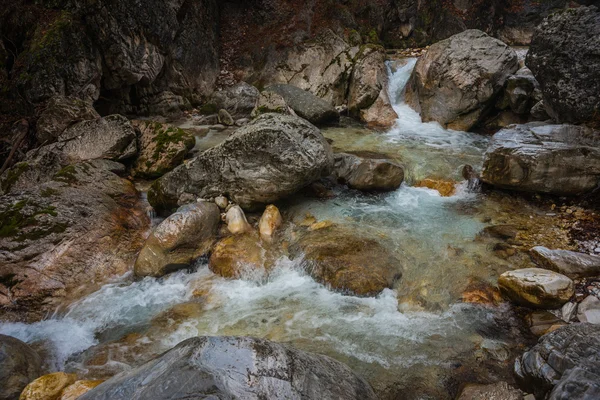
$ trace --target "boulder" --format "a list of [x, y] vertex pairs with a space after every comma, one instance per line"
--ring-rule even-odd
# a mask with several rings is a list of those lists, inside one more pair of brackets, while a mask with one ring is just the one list
[[158, 178], [181, 164], [187, 154], [195, 146], [195, 139], [193, 135], [187, 131], [169, 124], [145, 120], [135, 120], [131, 122], [137, 132], [139, 148], [139, 155], [132, 168], [134, 176], [150, 179]]
[[530, 254], [534, 262], [542, 268], [546, 268], [573, 278], [593, 277], [600, 276], [600, 256], [592, 255], [564, 250], [551, 250], [545, 247], [538, 246], [530, 249]]
[[600, 133], [589, 128], [571, 125], [546, 125], [537, 123], [511, 126], [495, 134], [485, 154], [482, 176], [484, 182], [501, 188], [529, 192], [538, 192], [559, 195], [577, 195], [591, 191], [597, 187], [600, 181]]
[[265, 210], [259, 221], [259, 232], [262, 239], [268, 242], [272, 241], [276, 230], [282, 225], [283, 221], [282, 217], [279, 210], [276, 206], [272, 205], [268, 205]]
[[250, 115], [257, 103], [260, 93], [257, 88], [245, 82], [240, 82], [240, 83], [222, 90], [215, 91], [211, 97], [211, 103], [215, 105], [217, 109], [224, 109], [237, 118], [246, 117]]
[[36, 320], [54, 311], [68, 293], [70, 299], [76, 299], [81, 285], [99, 285], [113, 277], [127, 272], [142, 246], [149, 221], [139, 195], [132, 183], [121, 178], [110, 171], [116, 163], [106, 160], [96, 160], [68, 166], [61, 169], [46, 183], [10, 193], [0, 197], [0, 286], [0, 318], [7, 320]]
[[18, 400], [61, 400], [61, 395], [63, 390], [74, 383], [77, 378], [75, 374], [69, 374], [62, 372], [58, 372], [46, 375], [45, 375], [35, 380], [25, 387]]
[[219, 241], [215, 246], [209, 260], [209, 267], [212, 272], [223, 277], [236, 279], [249, 277], [254, 278], [266, 276], [273, 266], [275, 259], [270, 253], [267, 253], [267, 249], [261, 242], [260, 238], [255, 234], [242, 234], [240, 235], [230, 236]]
[[103, 382], [102, 380], [81, 380], [75, 382], [63, 390], [61, 395], [60, 400], [77, 400], [81, 396], [94, 388]]
[[355, 374], [345, 365], [326, 356], [303, 352], [288, 345], [271, 342], [266, 340], [243, 337], [196, 337], [185, 341], [159, 357], [137, 368], [114, 377], [82, 396], [79, 400], [124, 400], [154, 398], [178, 400], [194, 398], [226, 398], [253, 399], [300, 398], [308, 400], [325, 399], [371, 400], [377, 397], [366, 382]]
[[344, 153], [335, 154], [334, 175], [339, 181], [354, 189], [368, 191], [390, 191], [398, 189], [404, 180], [404, 170], [400, 165], [392, 161], [384, 159], [366, 159], [355, 155]]
[[457, 400], [523, 400], [523, 395], [521, 391], [512, 387], [505, 382], [501, 382], [487, 385], [477, 384], [469, 384], [465, 387], [457, 398]]
[[600, 373], [600, 360], [597, 356], [600, 352], [600, 326], [589, 324], [572, 324], [561, 328], [542, 337], [537, 345], [515, 360], [515, 373], [521, 384], [530, 391], [533, 391], [537, 398], [545, 398], [553, 400], [566, 399], [573, 399], [590, 400], [600, 398]]
[[596, 6], [571, 8], [552, 14], [541, 23], [536, 30], [525, 63], [533, 72], [540, 85], [545, 105], [551, 117], [561, 123], [586, 123], [600, 127], [600, 57], [600, 43], [597, 39], [600, 35], [600, 11]]
[[288, 84], [274, 84], [264, 90], [280, 95], [285, 101], [288, 106], [299, 116], [318, 126], [337, 122], [339, 119], [339, 114], [331, 104], [309, 92]]
[[302, 257], [302, 265], [313, 278], [337, 291], [350, 295], [363, 296], [375, 296], [387, 288], [392, 288], [396, 281], [400, 279], [402, 272], [400, 261], [391, 253], [389, 249], [374, 238], [358, 236], [354, 233], [329, 223], [321, 227], [314, 223], [309, 230], [301, 235], [296, 242], [290, 246], [290, 254], [297, 258]]
[[546, 109], [545, 104], [543, 100], [539, 100], [531, 109], [530, 112], [530, 116], [532, 121], [547, 121], [551, 119]]
[[539, 86], [535, 78], [529, 69], [525, 67], [520, 69], [516, 74], [509, 77], [506, 84], [505, 92], [503, 102], [515, 113], [519, 115], [528, 115], [532, 108], [537, 102], [534, 96], [535, 91]]
[[55, 142], [64, 131], [72, 125], [82, 121], [99, 119], [101, 117], [96, 111], [91, 104], [78, 98], [74, 97], [55, 96], [49, 100], [44, 111], [41, 114], [37, 122], [36, 137], [39, 144], [49, 144]]
[[449, 197], [453, 196], [456, 192], [456, 188], [457, 182], [437, 179], [426, 178], [419, 181], [414, 185], [417, 187], [421, 187], [430, 189], [438, 191], [442, 197]]
[[251, 118], [255, 118], [263, 114], [270, 113], [277, 113], [289, 115], [297, 115], [288, 105], [282, 96], [276, 93], [268, 91], [263, 91], [257, 101], [256, 107], [253, 110], [251, 114]]
[[13, 400], [18, 399], [20, 394], [27, 385], [41, 375], [42, 370], [40, 357], [29, 345], [15, 338], [8, 336], [0, 335], [0, 381], [2, 384], [0, 387], [0, 400]]
[[233, 234], [239, 234], [252, 232], [254, 230], [248, 222], [244, 212], [239, 206], [235, 205], [235, 206], [230, 207], [226, 214], [225, 219], [229, 231]]
[[231, 200], [244, 208], [252, 208], [262, 204], [268, 204], [288, 196], [315, 181], [329, 172], [333, 164], [333, 154], [330, 146], [317, 128], [299, 117], [276, 114], [265, 114], [238, 130], [224, 142], [202, 153], [197, 157], [171, 171], [155, 182], [149, 192], [148, 197], [151, 204], [158, 209], [171, 209], [177, 204], [179, 197], [187, 192], [202, 198], [209, 198], [224, 194]]
[[574, 285], [572, 280], [565, 276], [551, 271], [537, 268], [528, 268], [505, 272], [500, 276], [498, 282], [501, 292], [511, 300], [516, 303], [528, 307], [552, 309], [560, 308], [564, 304], [574, 295]]
[[431, 46], [425, 55], [419, 59], [406, 87], [406, 102], [421, 114], [423, 121], [436, 121], [446, 128], [467, 131], [478, 123], [494, 103], [509, 76], [518, 71], [518, 59], [516, 53], [505, 44], [478, 30], [467, 30]]
[[233, 118], [229, 113], [228, 111], [224, 109], [220, 109], [218, 113], [218, 119], [219, 123], [225, 126], [231, 126], [235, 125], [235, 122]]
[[220, 211], [217, 205], [211, 202], [197, 202], [182, 207], [156, 227], [144, 245], [135, 263], [134, 271], [137, 276], [150, 276], [159, 277], [175, 270], [187, 267], [196, 259], [207, 253], [214, 242], [220, 220]]
[[595, 295], [590, 295], [585, 299], [578, 305], [577, 312], [577, 317], [580, 322], [585, 322], [597, 325], [600, 325], [600, 301]]

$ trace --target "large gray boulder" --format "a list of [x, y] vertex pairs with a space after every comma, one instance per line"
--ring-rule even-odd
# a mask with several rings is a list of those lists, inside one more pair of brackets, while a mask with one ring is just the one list
[[508, 77], [518, 71], [518, 59], [514, 49], [478, 30], [467, 30], [431, 46], [427, 53], [419, 59], [406, 88], [406, 101], [420, 113], [424, 121], [437, 121], [446, 128], [467, 131], [480, 121], [501, 91]]
[[542, 337], [539, 343], [520, 357], [515, 360], [515, 373], [522, 384], [529, 390], [534, 392], [537, 398], [546, 398], [550, 400], [565, 400], [569, 399], [592, 400], [600, 398], [600, 357], [600, 326], [589, 324], [570, 324]]
[[38, 354], [27, 344], [15, 338], [4, 335], [0, 335], [0, 383], [0, 400], [17, 400], [20, 394], [27, 385], [42, 374], [41, 360]]
[[223, 143], [206, 151], [157, 180], [150, 189], [148, 197], [151, 204], [157, 209], [170, 210], [176, 207], [181, 196], [187, 193], [203, 199], [223, 195], [245, 208], [252, 208], [262, 204], [269, 204], [292, 194], [330, 172], [333, 162], [333, 154], [329, 144], [316, 127], [299, 117], [277, 114], [264, 114], [249, 124], [239, 129]]
[[172, 400], [195, 399], [240, 399], [257, 400], [261, 399], [348, 400], [369, 400], [377, 399], [369, 384], [352, 372], [347, 366], [326, 356], [303, 352], [290, 346], [253, 338], [239, 337], [199, 337], [186, 340], [161, 356], [139, 367], [116, 376], [83, 395], [79, 400]]
[[525, 64], [531, 69], [540, 84], [546, 108], [554, 119], [562, 123], [588, 123], [600, 127], [600, 56], [600, 40], [600, 12], [596, 6], [572, 8], [551, 15], [536, 29]]
[[149, 221], [139, 195], [132, 183], [110, 172], [123, 166], [110, 160], [95, 160], [63, 167], [45, 183], [14, 191], [0, 197], [0, 304], [0, 320], [37, 320], [54, 311], [67, 295], [72, 299], [76, 298], [82, 285], [99, 284], [128, 271], [143, 244]]
[[545, 125], [537, 123], [521, 125], [513, 125], [495, 134], [486, 152], [482, 174], [482, 181], [501, 188], [530, 192], [538, 192], [559, 195], [576, 195], [588, 192], [596, 188], [600, 182], [600, 132], [582, 126], [566, 125]]
[[281, 96], [292, 110], [299, 116], [318, 126], [339, 121], [339, 114], [331, 104], [309, 92], [288, 84], [273, 84], [264, 90], [275, 93]]
[[49, 144], [55, 142], [58, 138], [68, 127], [81, 121], [98, 119], [100, 116], [90, 103], [74, 97], [55, 96], [49, 101], [37, 122], [36, 137], [40, 144]]
[[159, 277], [179, 269], [188, 267], [192, 261], [207, 253], [214, 241], [220, 219], [220, 210], [214, 202], [198, 202], [181, 207], [178, 211], [167, 218], [155, 229], [147, 240], [136, 261], [134, 271], [137, 276], [150, 276]]
[[546, 268], [573, 278], [591, 277], [600, 276], [600, 256], [564, 250], [553, 250], [540, 246], [530, 249], [530, 254], [534, 262], [544, 268]]
[[346, 153], [339, 153], [335, 155], [334, 176], [343, 183], [354, 189], [368, 191], [389, 191], [398, 189], [401, 185], [404, 179], [404, 170], [400, 165], [392, 161], [384, 159], [369, 159]]
[[229, 112], [232, 116], [239, 118], [249, 116], [256, 105], [260, 94], [259, 90], [255, 87], [245, 82], [241, 82], [233, 86], [215, 92], [211, 97], [211, 102], [215, 105], [217, 109], [224, 109]]

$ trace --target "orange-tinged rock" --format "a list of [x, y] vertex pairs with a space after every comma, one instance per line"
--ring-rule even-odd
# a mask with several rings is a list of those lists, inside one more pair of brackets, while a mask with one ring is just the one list
[[69, 386], [63, 390], [60, 400], [76, 400], [81, 396], [94, 388], [104, 382], [103, 380], [80, 380]]
[[19, 398], [19, 400], [60, 400], [63, 389], [71, 385], [76, 381], [77, 377], [75, 374], [69, 374], [62, 372], [58, 372], [43, 376], [33, 381], [24, 389]]
[[428, 188], [433, 190], [437, 190], [440, 194], [440, 195], [444, 197], [448, 197], [453, 196], [456, 192], [456, 182], [443, 180], [431, 179], [427, 178], [420, 181], [414, 186]]
[[273, 265], [275, 259], [262, 244], [260, 238], [255, 234], [244, 234], [227, 237], [218, 242], [215, 247], [209, 260], [209, 267], [211, 271], [218, 275], [228, 278], [241, 278], [247, 275], [260, 274], [266, 274]]
[[268, 205], [265, 210], [259, 222], [259, 230], [261, 238], [266, 241], [271, 242], [274, 234], [277, 229], [282, 225], [283, 221], [282, 217], [279, 210], [276, 206], [272, 205]]

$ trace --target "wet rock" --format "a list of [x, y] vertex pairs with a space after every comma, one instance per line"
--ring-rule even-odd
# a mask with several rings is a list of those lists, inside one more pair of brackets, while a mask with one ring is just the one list
[[503, 240], [515, 239], [518, 234], [518, 228], [512, 225], [508, 225], [504, 224], [505, 225], [497, 225], [489, 226], [483, 229], [482, 233], [486, 236]]
[[250, 116], [257, 103], [260, 93], [257, 88], [245, 82], [241, 82], [231, 87], [217, 91], [211, 96], [211, 102], [219, 109], [224, 109], [237, 118]]
[[282, 217], [279, 210], [276, 206], [272, 205], [268, 205], [265, 210], [259, 222], [259, 232], [262, 239], [268, 242], [272, 241], [276, 230], [282, 225], [283, 221]]
[[228, 229], [232, 234], [239, 234], [253, 232], [254, 230], [248, 222], [244, 212], [238, 205], [230, 207], [226, 214], [226, 221]]
[[520, 357], [515, 362], [515, 373], [523, 386], [533, 391], [537, 398], [546, 398], [554, 400], [563, 399], [580, 399], [591, 400], [597, 398], [600, 394], [600, 376], [598, 372], [600, 365], [600, 361], [597, 356], [600, 351], [600, 326], [589, 324], [572, 324], [561, 328], [541, 338], [539, 343]]
[[500, 288], [503, 294], [516, 303], [528, 307], [552, 309], [559, 308], [573, 296], [574, 292], [574, 285], [572, 280], [565, 276], [551, 271], [537, 268], [526, 268], [507, 272], [501, 275], [498, 282]]
[[256, 118], [262, 114], [271, 113], [276, 113], [288, 115], [297, 115], [287, 104], [284, 98], [280, 95], [276, 93], [268, 91], [263, 91], [257, 101], [257, 104], [251, 114], [251, 118]]
[[386, 89], [382, 89], [376, 101], [368, 108], [360, 111], [360, 119], [368, 125], [368, 126], [376, 128], [391, 128], [395, 123], [398, 118], [398, 116], [393, 107]]
[[283, 98], [288, 106], [299, 116], [318, 126], [336, 122], [339, 120], [339, 114], [331, 104], [309, 92], [294, 86], [285, 84], [272, 85], [265, 89], [266, 91], [278, 94]]
[[468, 384], [462, 391], [456, 400], [523, 400], [523, 395], [521, 391], [512, 387], [505, 382], [499, 382], [499, 383], [487, 385], [475, 384]]
[[436, 179], [431, 179], [427, 178], [419, 181], [414, 186], [419, 187], [427, 188], [438, 191], [442, 197], [449, 197], [453, 196], [456, 192], [456, 182], [451, 181], [447, 181]]
[[351, 295], [364, 296], [375, 296], [386, 288], [392, 288], [394, 284], [402, 275], [400, 261], [392, 254], [388, 248], [373, 238], [357, 236], [353, 233], [330, 223], [319, 229], [311, 229], [300, 237], [290, 247], [290, 253], [295, 257], [303, 257], [302, 264], [309, 274], [316, 280], [330, 287], [334, 290]]
[[137, 254], [142, 247], [149, 221], [139, 195], [132, 183], [117, 176], [109, 170], [114, 161], [80, 163], [63, 168], [46, 183], [0, 197], [0, 262], [0, 312], [4, 320], [36, 320], [56, 309], [66, 296], [77, 298], [81, 286], [86, 284], [88, 289], [128, 271]]
[[261, 242], [260, 238], [255, 234], [244, 234], [227, 237], [223, 239], [216, 244], [212, 252], [209, 262], [209, 267], [211, 271], [218, 275], [228, 278], [237, 278], [252, 277], [254, 278], [266, 276], [272, 267], [275, 260], [266, 253], [266, 249]]
[[8, 336], [0, 335], [0, 381], [2, 384], [0, 387], [0, 400], [11, 400], [18, 399], [19, 395], [28, 384], [41, 375], [42, 371], [40, 357], [29, 345], [15, 338]]
[[56, 96], [50, 99], [45, 109], [40, 116], [37, 122], [36, 136], [37, 140], [40, 144], [50, 144], [56, 141], [63, 132], [72, 125], [82, 121], [98, 119], [100, 116], [92, 106], [91, 104], [75, 97], [70, 97]]
[[75, 382], [77, 378], [75, 374], [67, 374], [63, 372], [57, 372], [51, 374], [45, 375], [33, 381], [24, 389], [19, 398], [19, 400], [60, 400], [62, 391]]
[[541, 246], [531, 248], [530, 254], [534, 262], [542, 268], [546, 268], [573, 278], [600, 276], [600, 256], [591, 255], [565, 250], [551, 250]]
[[215, 204], [222, 210], [224, 210], [228, 208], [229, 202], [226, 196], [217, 196], [215, 199]]
[[67, 387], [63, 390], [61, 395], [60, 400], [75, 400], [84, 394], [101, 384], [104, 380], [80, 380]]
[[431, 46], [428, 51], [417, 63], [406, 88], [406, 99], [408, 104], [420, 113], [424, 121], [437, 121], [446, 128], [467, 131], [479, 122], [489, 107], [496, 99], [509, 76], [518, 70], [518, 61], [516, 53], [510, 47], [478, 30], [467, 30]]
[[577, 310], [577, 317], [580, 322], [586, 322], [597, 325], [600, 325], [600, 300], [596, 296], [590, 295], [579, 304]]
[[195, 140], [193, 135], [189, 132], [171, 125], [153, 121], [141, 120], [136, 120], [131, 122], [138, 132], [138, 141], [140, 149], [139, 156], [136, 160], [132, 168], [134, 176], [152, 179], [159, 177], [170, 171], [182, 163], [186, 155], [195, 146]]
[[134, 271], [137, 276], [150, 276], [159, 277], [178, 269], [184, 268], [190, 265], [192, 261], [207, 253], [213, 243], [220, 220], [220, 212], [216, 204], [207, 202], [200, 202], [183, 206], [165, 220], [155, 229], [147, 240], [135, 263]]
[[235, 122], [233, 118], [226, 109], [220, 109], [218, 113], [218, 120], [220, 124], [227, 126], [231, 126], [235, 125]]
[[211, 397], [227, 398], [288, 398], [319, 399], [330, 398], [366, 400], [377, 398], [369, 385], [344, 365], [328, 357], [304, 352], [290, 346], [259, 339], [240, 337], [197, 337], [185, 341], [166, 353], [140, 367], [111, 379], [84, 395], [79, 400], [115, 400], [154, 397], [160, 392], [160, 398], [178, 399]]
[[591, 191], [597, 187], [600, 181], [600, 133], [584, 126], [564, 125], [541, 125], [537, 123], [512, 126], [495, 134], [485, 156], [482, 177], [483, 182], [502, 188], [528, 192], [538, 192], [559, 195], [576, 195]]
[[536, 336], [542, 336], [557, 329], [566, 324], [564, 321], [553, 314], [547, 311], [543, 311], [539, 310], [529, 314], [526, 318], [530, 328], [531, 332]]
[[339, 181], [354, 189], [368, 191], [390, 191], [398, 189], [404, 180], [404, 170], [399, 164], [385, 159], [368, 159], [345, 153], [335, 154], [334, 175]]
[[600, 61], [596, 55], [600, 53], [600, 44], [597, 39], [600, 35], [600, 12], [596, 6], [564, 10], [554, 13], [544, 20], [536, 30], [525, 62], [533, 72], [540, 84], [546, 109], [557, 122], [578, 124], [587, 123], [598, 126], [600, 122], [600, 77], [597, 72], [600, 68]]
[[238, 130], [224, 142], [204, 152], [187, 163], [166, 174], [152, 185], [148, 197], [150, 202], [156, 209], [171, 209], [176, 205], [179, 197], [186, 192], [202, 198], [209, 198], [226, 193], [230, 200], [245, 208], [251, 208], [271, 203], [294, 193], [329, 172], [333, 164], [333, 154], [330, 146], [317, 128], [301, 118], [276, 114], [265, 114]]

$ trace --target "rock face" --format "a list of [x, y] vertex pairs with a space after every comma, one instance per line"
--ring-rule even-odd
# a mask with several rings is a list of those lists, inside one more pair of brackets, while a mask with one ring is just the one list
[[377, 398], [367, 383], [356, 375], [346, 366], [328, 357], [304, 352], [285, 345], [258, 339], [239, 337], [197, 337], [185, 341], [161, 356], [133, 370], [116, 376], [84, 395], [79, 400], [123, 400], [153, 398], [169, 399], [210, 398], [271, 399], [279, 398], [326, 399], [370, 400]]
[[260, 94], [257, 88], [244, 82], [241, 82], [233, 86], [213, 93], [210, 101], [215, 105], [217, 109], [224, 109], [233, 116], [238, 118], [249, 116], [256, 105]]
[[55, 142], [64, 131], [72, 125], [81, 121], [98, 119], [100, 116], [90, 104], [84, 101], [74, 97], [54, 96], [48, 103], [37, 122], [36, 139], [41, 144], [49, 144]]
[[155, 229], [147, 240], [135, 263], [134, 271], [137, 276], [150, 276], [159, 277], [176, 270], [189, 266], [193, 260], [207, 253], [213, 243], [220, 220], [220, 212], [218, 206], [211, 202], [200, 202], [183, 206], [165, 220]]
[[261, 204], [268, 204], [292, 194], [328, 173], [333, 163], [333, 154], [330, 146], [317, 128], [301, 118], [277, 114], [265, 114], [238, 130], [223, 143], [202, 153], [197, 157], [160, 178], [152, 187], [149, 193], [149, 200], [154, 207], [160, 209], [172, 209], [177, 203], [180, 196], [185, 193], [190, 193], [198, 197], [207, 198], [225, 194], [230, 199], [245, 208], [251, 208]]
[[46, 183], [0, 197], [0, 263], [0, 311], [3, 320], [35, 320], [54, 310], [56, 306], [66, 295], [76, 297], [78, 288], [84, 283], [88, 285], [101, 284], [111, 277], [125, 273], [141, 248], [149, 221], [137, 192], [132, 184], [109, 171], [113, 162], [96, 160], [63, 168]]
[[146, 178], [156, 178], [161, 176], [170, 171], [182, 163], [186, 155], [195, 146], [195, 140], [192, 134], [184, 130], [171, 125], [152, 121], [141, 120], [131, 121], [138, 133], [138, 141], [140, 149], [139, 155], [134, 164], [132, 169], [135, 176]]
[[596, 6], [564, 10], [551, 15], [538, 27], [534, 35], [526, 61], [527, 66], [532, 70], [540, 84], [545, 105], [551, 116], [560, 123], [586, 123], [600, 127], [600, 61], [597, 56], [600, 52], [600, 44], [597, 39], [600, 35], [600, 12]]
[[41, 360], [38, 354], [29, 346], [25, 343], [15, 338], [8, 336], [0, 335], [0, 382], [2, 382], [0, 389], [0, 400], [11, 400], [18, 399], [21, 392], [29, 383], [37, 378], [41, 375]]
[[266, 91], [280, 95], [285, 101], [288, 106], [299, 116], [318, 126], [339, 121], [339, 114], [331, 104], [307, 91], [291, 85], [283, 84], [277, 84], [268, 87]]
[[571, 125], [545, 125], [537, 123], [512, 126], [495, 134], [485, 156], [482, 179], [486, 183], [502, 188], [530, 192], [537, 192], [561, 195], [576, 195], [591, 191], [597, 187], [600, 181], [600, 133], [589, 128]]
[[528, 307], [554, 309], [560, 307], [570, 299], [574, 293], [574, 285], [572, 280], [565, 276], [551, 271], [537, 268], [529, 268], [510, 271], [505, 273], [500, 276], [498, 283], [501, 290], [508, 298], [517, 303]]
[[600, 256], [589, 255], [587, 254], [564, 250], [552, 250], [539, 246], [531, 249], [530, 254], [534, 262], [543, 268], [552, 270], [573, 278], [592, 277], [600, 275]]
[[366, 159], [350, 154], [342, 153], [335, 154], [334, 176], [340, 181], [357, 190], [372, 191], [390, 191], [398, 189], [404, 180], [404, 170], [399, 164], [385, 159]]
[[394, 284], [402, 275], [400, 261], [392, 255], [388, 249], [376, 240], [366, 237], [359, 237], [341, 228], [334, 226], [325, 226], [324, 228], [305, 232], [290, 248], [290, 253], [296, 257], [303, 257], [302, 264], [309, 274], [318, 281], [329, 286], [333, 289], [347, 294], [361, 296], [375, 296], [386, 288], [392, 288]]
[[539, 343], [515, 361], [515, 373], [523, 385], [534, 392], [537, 398], [547, 398], [552, 400], [567, 399], [591, 400], [600, 397], [600, 376], [598, 372], [600, 368], [600, 361], [598, 357], [600, 350], [600, 326], [588, 324], [571, 324], [557, 330], [541, 338]]
[[479, 122], [487, 110], [493, 103], [503, 87], [508, 77], [518, 70], [518, 59], [516, 53], [510, 47], [480, 31], [468, 30], [432, 45], [428, 51], [417, 63], [406, 88], [406, 101], [416, 110], [420, 112], [424, 121], [437, 121], [446, 128], [467, 131]]

